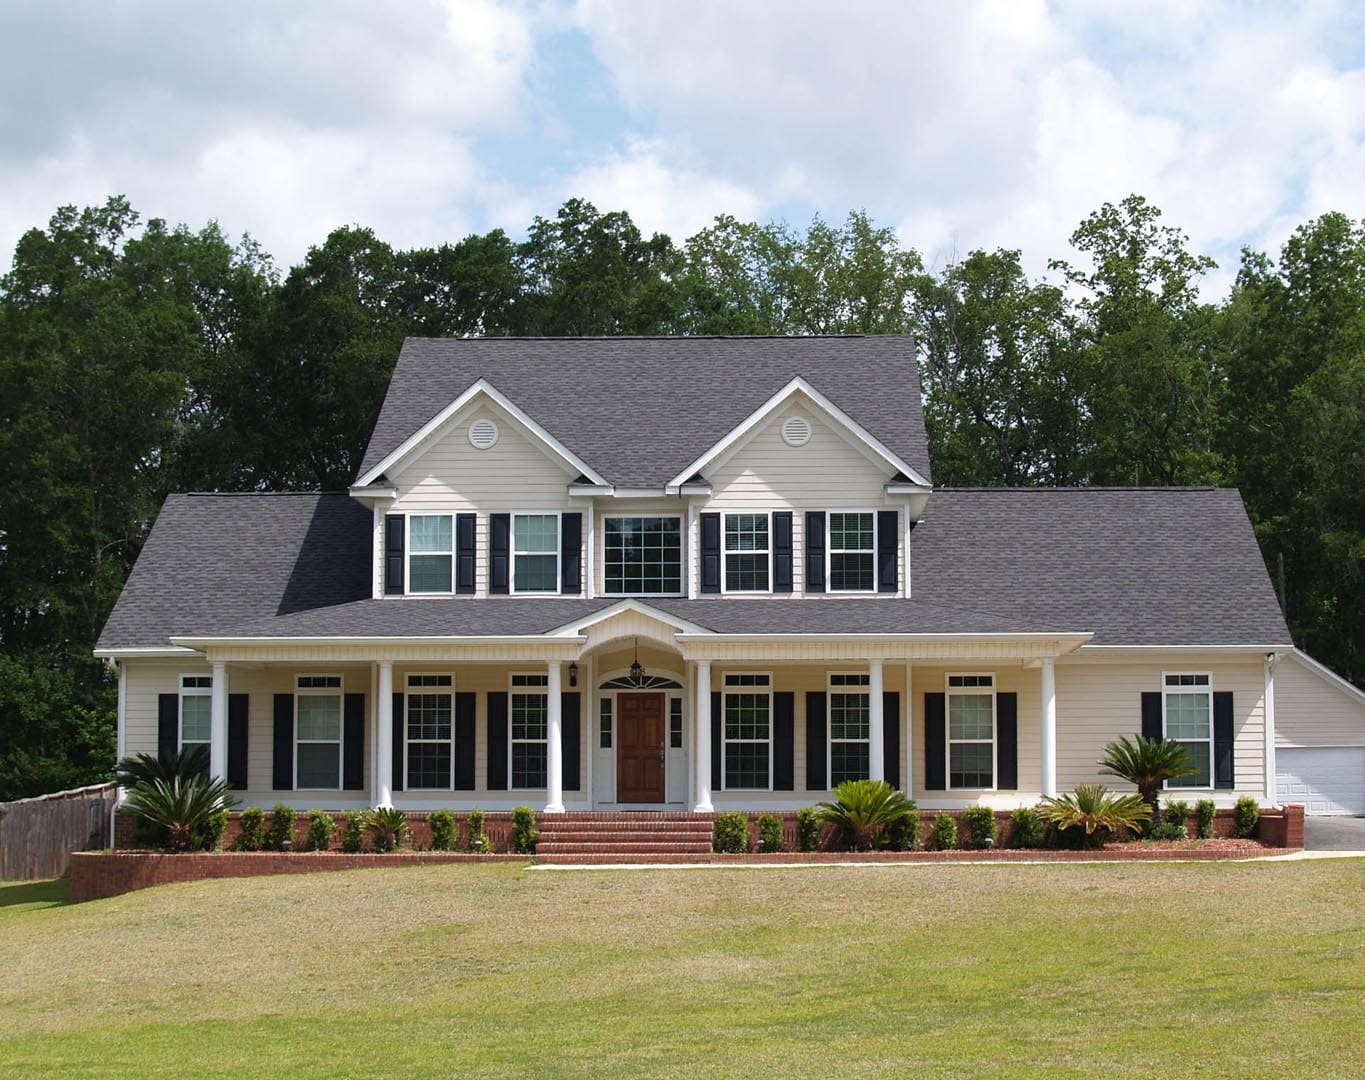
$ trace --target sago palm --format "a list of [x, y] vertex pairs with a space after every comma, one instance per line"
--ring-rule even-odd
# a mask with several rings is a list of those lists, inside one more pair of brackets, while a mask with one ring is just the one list
[[380, 851], [392, 851], [405, 841], [407, 830], [407, 815], [405, 811], [390, 806], [366, 810], [362, 823], [374, 834], [376, 848]]
[[1117, 835], [1126, 830], [1137, 831], [1151, 816], [1151, 809], [1138, 794], [1109, 793], [1103, 784], [1080, 784], [1070, 793], [1055, 797], [1045, 797], [1040, 805], [1040, 813], [1047, 820], [1053, 822], [1059, 831], [1075, 828], [1083, 829], [1087, 838], [1091, 838], [1101, 829]]
[[1154, 813], [1163, 783], [1167, 780], [1195, 774], [1197, 772], [1185, 747], [1175, 741], [1159, 738], [1147, 738], [1139, 734], [1133, 741], [1124, 736], [1107, 744], [1101, 763], [1101, 772], [1126, 780], [1135, 785], [1142, 800]]
[[188, 851], [193, 845], [196, 831], [206, 828], [213, 816], [236, 805], [237, 801], [231, 794], [226, 781], [219, 779], [212, 780], [198, 774], [187, 778], [157, 779], [135, 783], [128, 790], [127, 805], [133, 813], [165, 829], [173, 851]]
[[166, 755], [155, 756], [143, 753], [121, 759], [116, 766], [115, 778], [120, 786], [129, 789], [140, 783], [151, 783], [159, 780], [168, 782], [178, 779], [183, 782], [197, 776], [207, 775], [210, 761], [208, 747], [201, 744], [182, 749]]
[[900, 791], [885, 781], [863, 780], [849, 780], [839, 785], [834, 791], [835, 801], [818, 803], [816, 808], [822, 820], [833, 824], [840, 828], [856, 850], [872, 850], [883, 831], [915, 810], [914, 804]]

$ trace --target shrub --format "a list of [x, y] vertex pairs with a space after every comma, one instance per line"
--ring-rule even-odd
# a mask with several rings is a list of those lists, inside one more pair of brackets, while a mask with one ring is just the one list
[[1201, 839], [1208, 839], [1214, 837], [1214, 825], [1216, 813], [1215, 802], [1206, 799], [1197, 801], [1196, 807], [1197, 827], [1197, 836]]
[[1167, 799], [1161, 818], [1165, 824], [1186, 828], [1190, 814], [1190, 808], [1188, 802], [1181, 800], [1175, 800]]
[[226, 829], [230, 812], [228, 806], [224, 806], [209, 817], [204, 823], [193, 831], [194, 849], [201, 851], [221, 851], [222, 842]]
[[840, 828], [845, 845], [854, 850], [870, 850], [882, 844], [885, 831], [890, 825], [910, 812], [912, 805], [901, 791], [883, 780], [848, 780], [834, 788], [835, 801], [819, 803], [817, 807], [823, 820]]
[[307, 842], [309, 850], [316, 851], [329, 851], [332, 842], [335, 826], [334, 821], [330, 813], [317, 809], [310, 809], [308, 813], [308, 829]]
[[1032, 807], [1019, 807], [1012, 812], [1010, 820], [1010, 843], [1013, 848], [1038, 848], [1042, 846], [1044, 835], [1044, 823], [1037, 809]]
[[1234, 808], [1235, 833], [1238, 838], [1247, 839], [1256, 837], [1258, 830], [1261, 810], [1257, 801], [1248, 795], [1238, 799]]
[[249, 852], [262, 850], [265, 846], [265, 811], [258, 807], [251, 807], [242, 811], [239, 817], [239, 834], [234, 845], [235, 850]]
[[484, 828], [485, 815], [482, 810], [474, 809], [467, 815], [467, 840], [468, 850], [472, 852], [481, 852], [489, 850], [489, 844]]
[[448, 809], [443, 808], [431, 812], [428, 816], [428, 822], [433, 850], [442, 851], [448, 851], [454, 847], [456, 836], [456, 828], [453, 813]]
[[347, 853], [359, 853], [362, 849], [364, 822], [364, 812], [357, 810], [349, 810], [344, 813], [341, 838], [341, 849]]
[[945, 851], [956, 847], [958, 834], [956, 821], [952, 816], [941, 811], [935, 816], [931, 829], [930, 840], [934, 850]]
[[1125, 831], [1137, 831], [1152, 815], [1151, 807], [1137, 794], [1108, 793], [1103, 784], [1080, 784], [1070, 793], [1056, 797], [1045, 797], [1040, 806], [1040, 813], [1057, 828], [1059, 842], [1068, 846], [1072, 843], [1083, 843], [1088, 846], [1102, 846], [1106, 834], [1120, 835]]
[[896, 851], [912, 851], [918, 849], [921, 818], [919, 809], [912, 799], [907, 801], [910, 808], [904, 816], [895, 821], [888, 827], [886, 835], [887, 846]]
[[743, 853], [749, 851], [749, 824], [747, 815], [742, 812], [734, 811], [717, 814], [713, 823], [713, 848], [717, 853]]
[[781, 852], [785, 847], [784, 829], [782, 819], [775, 813], [765, 813], [760, 815], [757, 822], [759, 839], [762, 850], [769, 852]]
[[382, 852], [392, 851], [403, 845], [407, 834], [407, 815], [405, 811], [391, 807], [381, 807], [366, 811], [363, 816], [363, 826], [373, 833], [376, 850]]
[[1189, 838], [1187, 825], [1164, 821], [1148, 827], [1146, 838], [1153, 841], [1180, 840]]
[[798, 849], [803, 852], [812, 852], [818, 850], [823, 824], [819, 811], [814, 807], [803, 807], [796, 812], [796, 825], [798, 844]]
[[970, 835], [964, 844], [973, 848], [987, 848], [993, 846], [996, 838], [996, 819], [994, 811], [988, 807], [980, 805], [971, 805], [962, 810], [962, 821]]
[[530, 807], [525, 805], [515, 807], [512, 816], [513, 835], [512, 840], [512, 850], [519, 854], [534, 854], [539, 834], [536, 825], [535, 811]]
[[221, 812], [231, 808], [237, 801], [230, 795], [226, 780], [210, 780], [199, 773], [190, 778], [159, 779], [135, 782], [128, 790], [127, 805], [132, 813], [164, 829], [170, 850], [181, 852], [193, 850], [198, 838], [202, 838]]
[[286, 850], [286, 843], [292, 847], [296, 814], [294, 808], [282, 803], [276, 803], [272, 808], [270, 820], [267, 831], [267, 844], [272, 850], [281, 851]]

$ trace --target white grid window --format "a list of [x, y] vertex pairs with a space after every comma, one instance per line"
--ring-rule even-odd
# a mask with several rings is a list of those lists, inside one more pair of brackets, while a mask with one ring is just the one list
[[875, 515], [871, 512], [831, 512], [828, 516], [828, 558], [829, 562], [828, 587], [830, 591], [871, 592], [876, 590]]
[[453, 676], [446, 674], [410, 674], [407, 678], [407, 691], [405, 703], [406, 745], [406, 789], [450, 789], [452, 784], [453, 738]]
[[993, 675], [988, 674], [948, 675], [947, 685], [948, 729], [947, 747], [949, 788], [990, 789], [994, 787], [995, 744], [995, 696]]
[[676, 516], [624, 517], [609, 516], [604, 518], [604, 592], [613, 595], [680, 595], [682, 591], [682, 520]]
[[1184, 747], [1196, 772], [1192, 775], [1172, 779], [1165, 784], [1167, 788], [1207, 789], [1212, 786], [1213, 729], [1212, 716], [1212, 680], [1209, 674], [1178, 673], [1163, 675], [1163, 728], [1165, 737]]
[[452, 579], [453, 561], [453, 517], [449, 515], [408, 515], [409, 543], [408, 572], [408, 591], [412, 593], [448, 593], [453, 591]]
[[513, 674], [511, 678], [509, 760], [512, 789], [544, 789], [547, 785], [548, 677], [542, 674]]
[[771, 556], [770, 519], [768, 513], [727, 513], [724, 517], [724, 588], [726, 592], [770, 592]]
[[829, 783], [832, 789], [847, 780], [867, 779], [870, 775], [870, 718], [869, 675], [864, 673], [832, 673], [829, 678]]
[[298, 676], [295, 699], [296, 770], [295, 785], [298, 789], [336, 790], [340, 788], [342, 718], [342, 681], [340, 676]]
[[199, 746], [209, 747], [211, 739], [211, 676], [187, 675], [181, 677], [179, 729], [179, 743], [181, 750], [191, 750]]
[[723, 786], [725, 790], [771, 790], [772, 726], [771, 677], [766, 674], [728, 674], [724, 677], [723, 714]]
[[559, 514], [513, 514], [512, 519], [513, 563], [511, 589], [513, 593], [541, 592], [558, 592], [560, 587], [559, 578]]

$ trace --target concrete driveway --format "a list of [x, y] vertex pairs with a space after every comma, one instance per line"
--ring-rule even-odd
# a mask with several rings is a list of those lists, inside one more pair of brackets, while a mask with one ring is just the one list
[[1365, 851], [1365, 817], [1338, 817], [1321, 816], [1305, 818], [1304, 825], [1305, 850]]

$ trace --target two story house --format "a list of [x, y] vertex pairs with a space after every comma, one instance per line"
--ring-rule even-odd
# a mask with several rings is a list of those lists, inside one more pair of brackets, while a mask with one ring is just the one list
[[1136, 731], [1180, 740], [1199, 769], [1180, 785], [1187, 798], [1276, 800], [1275, 664], [1294, 653], [1238, 493], [1213, 489], [933, 489], [912, 341], [901, 336], [788, 338], [410, 339], [405, 343], [355, 483], [343, 494], [185, 494], [168, 498], [96, 649], [119, 668], [119, 755], [207, 744], [212, 768], [257, 806], [505, 809], [524, 802], [546, 810], [792, 808], [816, 802], [846, 778], [886, 778], [929, 809], [984, 803], [1005, 810], [1095, 779], [1105, 743]]

